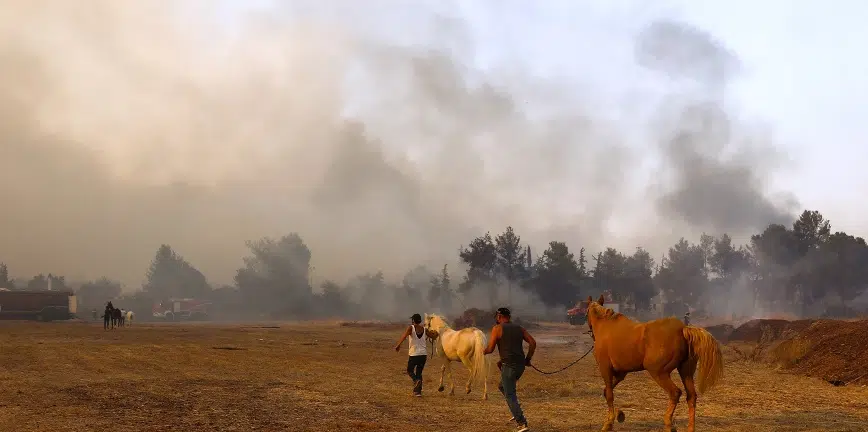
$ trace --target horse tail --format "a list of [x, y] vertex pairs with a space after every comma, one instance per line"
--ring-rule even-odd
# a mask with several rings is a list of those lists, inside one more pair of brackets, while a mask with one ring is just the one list
[[689, 361], [699, 362], [698, 369], [698, 384], [697, 388], [700, 393], [704, 393], [714, 387], [717, 382], [723, 375], [723, 361], [721, 348], [719, 343], [707, 330], [697, 327], [684, 327], [683, 334], [688, 343], [690, 350], [690, 357]]
[[486, 339], [485, 335], [482, 331], [477, 329], [474, 333], [475, 338], [474, 343], [474, 347], [472, 361], [473, 367], [470, 372], [470, 380], [474, 380], [480, 376], [482, 377], [482, 380], [486, 380], [488, 374], [486, 358], [484, 351], [486, 347]]

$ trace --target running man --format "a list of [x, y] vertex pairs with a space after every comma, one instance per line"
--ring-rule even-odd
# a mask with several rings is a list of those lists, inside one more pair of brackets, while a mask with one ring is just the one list
[[421, 325], [422, 317], [417, 313], [412, 315], [411, 320], [412, 324], [407, 328], [393, 349], [398, 352], [405, 339], [409, 339], [409, 344], [407, 372], [413, 381], [414, 385], [413, 390], [414, 397], [422, 397], [422, 374], [427, 358], [427, 350], [426, 337], [432, 338], [436, 337], [436, 333], [427, 329]]
[[[511, 322], [511, 313], [508, 308], [502, 307], [497, 310], [495, 318], [497, 323], [492, 329], [488, 345], [484, 351], [486, 355], [492, 353], [498, 347], [500, 359], [497, 364], [501, 371], [501, 383], [497, 386], [505, 398], [512, 415], [511, 421], [515, 421], [518, 425], [516, 432], [525, 432], [530, 430], [521, 408], [516, 392], [517, 382], [523, 374], [526, 366], [530, 365], [536, 346], [535, 339], [521, 326]], [[523, 348], [522, 342], [528, 342], [528, 351], [526, 357]]]

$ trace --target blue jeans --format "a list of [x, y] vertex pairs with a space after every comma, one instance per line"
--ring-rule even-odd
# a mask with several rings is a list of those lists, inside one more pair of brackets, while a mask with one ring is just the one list
[[516, 392], [516, 385], [525, 370], [525, 364], [512, 365], [502, 364], [501, 371], [501, 382], [498, 387], [505, 398], [510, 411], [518, 424], [526, 424], [527, 422], [523, 414]]

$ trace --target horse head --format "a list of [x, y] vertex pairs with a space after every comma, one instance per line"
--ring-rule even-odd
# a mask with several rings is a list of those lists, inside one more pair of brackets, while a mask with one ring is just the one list
[[439, 333], [441, 329], [448, 326], [445, 319], [441, 316], [436, 314], [430, 314], [430, 315], [426, 313], [424, 317], [425, 327]]
[[586, 309], [587, 320], [592, 338], [593, 336], [593, 328], [595, 323], [601, 319], [614, 317], [616, 315], [613, 310], [603, 306], [605, 303], [605, 297], [601, 294], [598, 300], [595, 302], [591, 296], [588, 297], [587, 302], [587, 311]]

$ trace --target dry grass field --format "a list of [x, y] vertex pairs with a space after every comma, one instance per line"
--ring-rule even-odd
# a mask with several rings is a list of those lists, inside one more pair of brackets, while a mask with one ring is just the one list
[[[300, 431], [512, 431], [506, 404], [492, 383], [490, 400], [482, 402], [478, 387], [468, 396], [462, 391], [467, 372], [456, 363], [456, 396], [436, 392], [440, 369], [437, 360], [426, 365], [424, 398], [411, 398], [411, 381], [406, 375], [406, 342], [400, 354], [391, 349], [403, 328], [384, 325], [342, 326], [337, 323], [278, 323], [239, 325], [193, 324], [135, 324], [129, 328], [104, 331], [101, 324], [68, 323], [0, 322], [0, 431]], [[698, 400], [697, 431], [868, 431], [868, 386], [834, 387], [824, 381], [777, 371], [743, 359], [727, 348], [723, 384]], [[533, 431], [598, 431], [605, 416], [602, 386], [592, 355], [561, 374], [545, 376], [529, 369], [519, 384], [519, 395]], [[616, 404], [628, 415], [625, 423], [615, 425], [618, 431], [661, 430], [666, 401], [663, 391], [643, 374], [631, 374], [616, 390]], [[588, 338], [578, 333], [586, 329], [550, 324], [533, 332], [540, 343], [535, 362], [543, 370], [558, 369], [586, 350]], [[682, 401], [676, 413], [676, 426], [686, 428], [686, 404]]]

